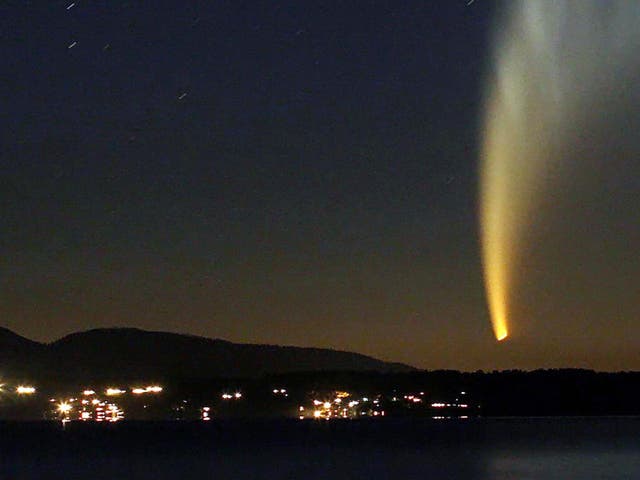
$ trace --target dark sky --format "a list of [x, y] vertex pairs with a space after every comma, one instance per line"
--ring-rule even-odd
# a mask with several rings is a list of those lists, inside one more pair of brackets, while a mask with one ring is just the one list
[[482, 100], [495, 5], [486, 1], [327, 2], [261, 1], [20, 1], [3, 2], [0, 8], [0, 269], [0, 322], [21, 334], [45, 342], [76, 330], [114, 325], [189, 333], [241, 342], [288, 344], [346, 349], [427, 368], [480, 369], [549, 366], [584, 366], [602, 369], [640, 368], [633, 349], [618, 348], [615, 339], [595, 340], [606, 326], [600, 325], [574, 348], [570, 332], [559, 338], [544, 325], [509, 343], [495, 343], [485, 303], [479, 254], [476, 195]]

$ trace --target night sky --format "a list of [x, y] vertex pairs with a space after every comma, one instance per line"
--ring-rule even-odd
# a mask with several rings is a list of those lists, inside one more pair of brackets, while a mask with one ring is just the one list
[[[15, 1], [0, 5], [0, 324], [30, 338], [48, 342], [73, 331], [99, 327], [126, 326], [202, 335], [239, 342], [284, 344], [345, 349], [426, 368], [488, 369], [575, 366], [606, 370], [639, 369], [640, 313], [638, 279], [637, 181], [625, 183], [625, 197], [616, 197], [618, 183], [606, 183], [606, 191], [586, 189], [601, 208], [590, 209], [566, 193], [568, 209], [553, 213], [544, 232], [560, 246], [542, 260], [531, 254], [523, 265], [532, 271], [521, 293], [524, 316], [509, 342], [495, 342], [485, 300], [478, 234], [478, 167], [484, 94], [491, 58], [490, 48], [497, 4], [481, 0], [357, 2], [231, 1]], [[564, 255], [575, 241], [584, 247], [572, 259]], [[588, 238], [595, 227], [597, 241], [578, 241], [575, 232]], [[553, 229], [553, 225], [576, 225], [575, 231]]]

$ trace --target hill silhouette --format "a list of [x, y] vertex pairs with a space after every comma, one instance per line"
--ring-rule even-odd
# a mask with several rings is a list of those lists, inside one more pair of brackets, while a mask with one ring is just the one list
[[400, 372], [413, 371], [413, 367], [396, 363], [389, 363], [357, 353], [327, 349], [255, 344], [242, 344], [216, 339], [164, 332], [148, 331], [131, 328], [115, 328], [111, 329], [97, 329], [70, 334], [49, 344], [34, 342], [6, 329], [0, 329], [0, 366], [6, 375], [34, 378], [51, 378], [85, 380], [187, 378], [234, 378], [298, 372], [331, 371], [349, 371]]

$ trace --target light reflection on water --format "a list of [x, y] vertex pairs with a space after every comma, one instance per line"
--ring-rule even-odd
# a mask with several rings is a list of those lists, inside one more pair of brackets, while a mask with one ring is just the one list
[[412, 479], [527, 480], [636, 479], [640, 478], [640, 419], [510, 419], [512, 420], [348, 422], [338, 425], [311, 423], [304, 425], [294, 422], [203, 424], [182, 424], [123, 425], [109, 429], [68, 427], [64, 432], [48, 426], [31, 426], [28, 433], [22, 425], [0, 425], [0, 479], [89, 478], [94, 480], [119, 478], [128, 479], [224, 478], [247, 479], [297, 478], [312, 479]]
[[629, 451], [625, 453], [615, 453], [603, 451], [585, 453], [577, 452], [553, 453], [549, 452], [542, 454], [521, 452], [515, 455], [507, 452], [490, 456], [488, 466], [486, 478], [497, 480], [517, 479], [521, 480], [538, 479], [558, 480], [575, 479], [631, 479], [640, 478], [640, 451]]

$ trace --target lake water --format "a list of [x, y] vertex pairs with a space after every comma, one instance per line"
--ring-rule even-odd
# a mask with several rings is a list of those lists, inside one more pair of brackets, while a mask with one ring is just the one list
[[37, 479], [218, 479], [469, 479], [516, 480], [537, 479], [640, 479], [640, 418], [628, 418], [534, 418], [435, 420], [388, 419], [371, 421], [320, 422], [278, 421], [214, 421], [208, 424], [172, 423], [125, 423], [110, 425], [69, 424], [63, 430], [58, 424], [36, 423], [0, 423], [0, 480]]

